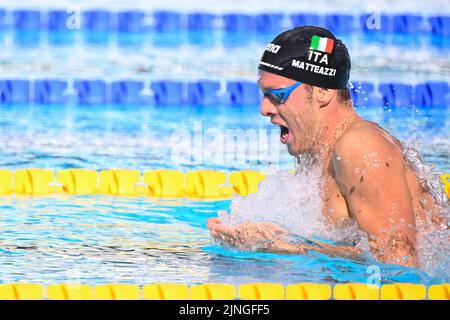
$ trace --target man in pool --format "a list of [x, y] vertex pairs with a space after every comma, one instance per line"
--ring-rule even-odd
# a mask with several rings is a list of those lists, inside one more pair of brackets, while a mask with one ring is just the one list
[[[291, 155], [309, 154], [320, 161], [322, 173], [323, 197], [323, 213], [327, 222], [338, 226], [354, 220], [362, 231], [367, 233], [372, 254], [381, 262], [411, 266], [417, 266], [416, 232], [418, 226], [433, 225], [438, 228], [448, 228], [447, 223], [438, 214], [439, 207], [429, 190], [422, 183], [403, 153], [403, 148], [400, 142], [376, 124], [363, 119], [354, 110], [347, 85], [351, 67], [349, 54], [344, 44], [326, 29], [315, 27], [298, 27], [278, 35], [266, 48], [260, 61], [258, 84], [264, 95], [261, 107], [261, 114], [270, 118], [273, 124], [279, 126], [281, 143], [286, 145]], [[225, 224], [218, 218], [208, 219], [207, 225], [212, 237], [225, 244], [239, 248], [270, 252], [306, 254], [310, 250], [357, 259], [361, 253], [358, 249], [348, 246], [335, 246], [314, 241], [305, 244], [291, 243], [285, 239], [288, 231], [271, 222], [245, 223], [234, 226]], [[278, 199], [267, 199], [268, 203]]]

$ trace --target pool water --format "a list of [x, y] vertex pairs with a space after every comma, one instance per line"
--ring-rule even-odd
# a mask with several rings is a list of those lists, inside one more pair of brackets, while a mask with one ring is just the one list
[[[86, 283], [125, 282], [133, 283], [166, 282], [190, 283], [211, 282], [243, 283], [253, 281], [270, 281], [288, 283], [307, 281], [329, 282], [366, 281], [374, 271], [372, 265], [379, 266], [382, 282], [414, 282], [427, 284], [446, 281], [448, 274], [429, 275], [420, 270], [390, 265], [382, 265], [372, 260], [361, 262], [315, 254], [309, 256], [243, 252], [222, 247], [212, 241], [206, 228], [206, 220], [217, 215], [220, 210], [230, 211], [231, 201], [158, 200], [153, 198], [97, 196], [52, 196], [45, 197], [8, 196], [0, 198], [0, 268], [1, 282], [24, 281], [52, 283], [71, 280]], [[259, 115], [257, 106], [235, 107], [172, 106], [168, 107], [130, 106], [91, 106], [63, 105], [47, 106], [31, 105], [21, 106], [1, 106], [0, 124], [0, 167], [9, 169], [34, 167], [60, 169], [83, 167], [97, 170], [117, 167], [143, 170], [165, 168], [188, 171], [200, 168], [218, 169], [228, 171], [250, 168], [265, 171], [269, 169], [293, 169], [293, 160], [283, 148], [275, 149], [279, 152], [278, 163], [270, 163], [270, 158], [250, 159], [243, 163], [223, 162], [168, 161], [179, 143], [171, 138], [173, 131], [180, 127], [192, 132], [196, 121], [200, 121], [206, 132], [208, 128], [255, 130], [266, 129], [268, 137], [273, 127]], [[447, 109], [415, 110], [408, 108], [391, 111], [371, 108], [359, 110], [361, 114], [370, 119], [381, 123], [395, 135], [418, 148], [427, 164], [435, 164], [437, 172], [450, 172], [448, 123]], [[279, 144], [279, 129], [275, 128], [275, 144]]]
[[[371, 276], [379, 274], [382, 282], [444, 283], [450, 281], [448, 244], [439, 247], [441, 261], [423, 270], [378, 263], [369, 257], [361, 262], [312, 252], [308, 255], [286, 255], [240, 251], [221, 246], [212, 240], [206, 227], [206, 220], [230, 209], [239, 199], [216, 201], [195, 201], [187, 199], [157, 199], [146, 197], [119, 197], [103, 195], [80, 196], [54, 195], [38, 197], [12, 195], [0, 197], [0, 283], [19, 282], [51, 283], [78, 282], [93, 284], [120, 282], [138, 284], [173, 282], [186, 284], [220, 282], [236, 284], [252, 282], [274, 282], [286, 284], [311, 281], [325, 283], [370, 281]], [[74, 168], [101, 169], [120, 168], [143, 170], [166, 168], [185, 172], [200, 169], [229, 171], [251, 169], [280, 176], [284, 170], [294, 169], [294, 160], [279, 142], [279, 129], [260, 115], [258, 105], [233, 106], [227, 105], [200, 106], [196, 105], [79, 105], [75, 103], [44, 105], [30, 104], [0, 105], [0, 168], [12, 170], [23, 168], [47, 168], [55, 170]], [[0, 30], [0, 73], [4, 79], [93, 79], [101, 79], [107, 82], [125, 79], [194, 81], [199, 79], [255, 81], [260, 54], [274, 35], [226, 34], [213, 29], [198, 33], [98, 34], [79, 32], [56, 34]], [[432, 80], [450, 82], [450, 47], [446, 39], [435, 39], [427, 35], [374, 37], [356, 32], [343, 37], [352, 58], [352, 80], [376, 83], [389, 82], [419, 83]], [[403, 106], [388, 108], [381, 106], [357, 107], [359, 115], [378, 123], [409, 146], [416, 148], [427, 166], [434, 166], [434, 174], [450, 173], [450, 106], [429, 107]], [[349, 8], [351, 14], [364, 14], [373, 2], [315, 0], [308, 3], [288, 0], [281, 11], [279, 1], [265, 3], [260, 9], [260, 1], [195, 2], [171, 1], [164, 7], [147, 1], [131, 0], [125, 4], [121, 1], [110, 1], [106, 10], [140, 9], [144, 10], [165, 9], [186, 12], [198, 10], [218, 13], [254, 10], [263, 12], [282, 11], [287, 14], [311, 8], [322, 14]], [[388, 13], [410, 12], [412, 8], [424, 15], [448, 14], [450, 9], [446, 1], [437, 1], [432, 4], [415, 0], [406, 7], [401, 2], [379, 1], [379, 8]], [[105, 8], [103, 1], [78, 1], [79, 8]], [[45, 0], [37, 6], [35, 1], [26, 1], [22, 5], [47, 9], [53, 3]], [[228, 130], [231, 136], [232, 152], [216, 138], [225, 138]], [[59, 3], [63, 8], [73, 8], [70, 0]], [[272, 203], [273, 207], [282, 208], [289, 203]], [[15, 2], [3, 5], [9, 9], [18, 7]], [[267, 209], [267, 203], [258, 204]]]
[[[55, 169], [80, 168], [98, 169], [121, 168], [144, 170], [156, 168], [166, 168], [182, 170], [205, 169], [235, 170], [252, 169], [265, 171], [269, 168], [293, 168], [294, 160], [279, 142], [279, 128], [272, 125], [268, 119], [261, 116], [257, 105], [241, 106], [180, 106], [98, 105], [90, 106], [68, 105], [0, 105], [0, 167], [9, 169], [34, 167]], [[416, 108], [408, 107], [391, 110], [368, 107], [358, 109], [358, 113], [368, 119], [379, 123], [396, 137], [419, 150], [421, 156], [427, 164], [436, 166], [436, 172], [450, 172], [450, 160], [448, 153], [450, 146], [450, 108]], [[208, 157], [206, 147], [215, 148], [209, 144], [215, 133], [225, 134], [228, 129], [230, 133], [230, 140], [237, 144], [241, 141], [246, 147], [227, 154], [225, 147], [216, 149], [219, 156]], [[176, 152], [183, 144], [179, 137], [185, 131], [191, 136], [190, 145], [191, 157], [177, 157]], [[242, 138], [249, 133], [253, 133], [260, 143], [256, 144]], [[194, 155], [198, 147], [203, 147], [204, 157], [199, 161]], [[241, 161], [226, 161], [228, 156]]]
[[211, 201], [197, 202], [186, 200], [162, 200], [105, 196], [52, 196], [43, 198], [17, 197], [0, 199], [0, 221], [2, 237], [0, 243], [0, 273], [2, 282], [26, 281], [47, 284], [65, 282], [77, 282], [95, 284], [116, 282], [142, 284], [160, 282], [171, 282], [189, 284], [212, 282], [221, 282], [235, 284], [268, 281], [287, 284], [308, 281], [316, 281], [322, 283], [353, 282], [365, 282], [374, 271], [368, 267], [378, 265], [382, 283], [399, 282], [412, 282], [428, 284], [439, 281], [418, 270], [399, 266], [378, 264], [373, 261], [360, 262], [318, 254], [305, 255], [285, 255], [243, 252], [222, 247], [213, 243], [205, 226], [206, 219], [216, 216], [218, 211], [229, 209], [230, 201]]

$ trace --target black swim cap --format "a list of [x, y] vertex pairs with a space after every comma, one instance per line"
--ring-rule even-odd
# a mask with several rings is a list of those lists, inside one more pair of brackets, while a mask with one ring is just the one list
[[345, 89], [349, 78], [351, 66], [350, 58], [346, 46], [329, 31], [323, 28], [311, 26], [300, 26], [282, 33], [275, 38], [265, 49], [259, 65], [259, 69], [311, 85], [324, 88], [337, 89]]

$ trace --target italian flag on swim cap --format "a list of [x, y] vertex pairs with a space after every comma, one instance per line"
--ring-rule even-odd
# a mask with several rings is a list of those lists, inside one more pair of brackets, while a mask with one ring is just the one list
[[333, 48], [334, 40], [330, 38], [322, 37], [321, 37], [314, 35], [311, 40], [310, 49], [311, 49], [331, 54]]

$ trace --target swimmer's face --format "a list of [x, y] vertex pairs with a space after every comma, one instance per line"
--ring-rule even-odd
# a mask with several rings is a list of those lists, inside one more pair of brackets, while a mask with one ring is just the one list
[[[303, 83], [291, 93], [285, 103], [279, 105], [269, 97], [264, 96], [261, 105], [261, 114], [271, 118], [271, 122], [280, 127], [280, 139], [281, 143], [286, 144], [290, 154], [294, 156], [303, 153], [310, 152], [315, 144], [319, 122], [319, 116], [317, 111], [313, 108], [310, 93]], [[278, 75], [263, 71], [259, 71], [258, 84], [263, 93], [270, 89], [278, 89], [285, 88], [295, 83], [296, 81]]]

